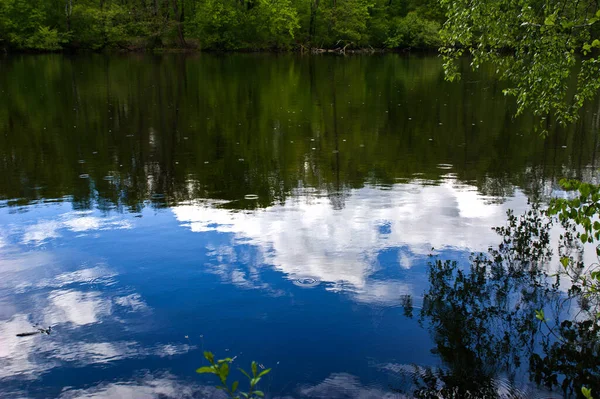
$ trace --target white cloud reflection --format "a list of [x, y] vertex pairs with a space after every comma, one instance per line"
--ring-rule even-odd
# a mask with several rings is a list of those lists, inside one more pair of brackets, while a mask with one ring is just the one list
[[[385, 248], [400, 248], [398, 263], [399, 268], [410, 269], [414, 264], [414, 258], [428, 255], [434, 246], [436, 250], [453, 249], [464, 251], [483, 251], [498, 240], [491, 227], [505, 224], [507, 210], [511, 208], [519, 212], [527, 207], [527, 197], [520, 192], [503, 203], [494, 202], [478, 193], [474, 187], [459, 184], [451, 178], [438, 186], [423, 186], [417, 183], [395, 185], [388, 191], [369, 187], [351, 191], [342, 209], [335, 210], [327, 197], [297, 197], [289, 199], [283, 204], [251, 212], [237, 212], [203, 203], [172, 208], [176, 218], [194, 232], [216, 231], [234, 234], [234, 243], [211, 249], [211, 253], [220, 263], [221, 270], [234, 261], [232, 246], [242, 242], [258, 246], [264, 261], [284, 273], [292, 280], [308, 277], [328, 283], [328, 289], [353, 290], [358, 301], [395, 301], [412, 290], [410, 282], [402, 281], [377, 280], [372, 277], [381, 267], [376, 259]], [[238, 275], [230, 281], [248, 285], [247, 276]]]
[[67, 230], [72, 232], [85, 233], [93, 231], [111, 230], [118, 229], [128, 229], [132, 228], [131, 222], [117, 217], [102, 217], [92, 216], [92, 211], [82, 211], [78, 212], [70, 212], [60, 215], [56, 220], [43, 220], [27, 227], [26, 228], [23, 235], [22, 243], [39, 245], [49, 240], [61, 237], [60, 230]]
[[[24, 251], [16, 245], [7, 244], [0, 248], [0, 352], [0, 379], [16, 379], [31, 380], [39, 378], [43, 373], [57, 367], [68, 365], [81, 367], [92, 364], [104, 364], [128, 358], [153, 356], [158, 357], [172, 356], [187, 353], [196, 347], [187, 344], [171, 343], [158, 343], [148, 346], [132, 340], [121, 340], [107, 337], [93, 329], [81, 335], [82, 328], [108, 325], [110, 330], [127, 328], [119, 315], [125, 312], [146, 312], [151, 311], [140, 294], [118, 285], [116, 278], [118, 274], [104, 263], [78, 264], [59, 259], [47, 251]], [[38, 327], [43, 328], [54, 327], [50, 335], [40, 334], [22, 337], [17, 334], [37, 331]], [[7, 393], [0, 388], [0, 394]]]
[[313, 386], [308, 386], [300, 389], [300, 393], [301, 397], [330, 399], [397, 399], [406, 398], [408, 397], [397, 393], [386, 392], [377, 387], [370, 387], [362, 385], [357, 377], [346, 373], [334, 373], [327, 378], [322, 382]]
[[50, 292], [48, 307], [45, 313], [44, 322], [45, 325], [55, 325], [63, 323], [70, 323], [79, 326], [96, 323], [100, 321], [103, 317], [109, 316], [112, 312], [112, 302], [108, 299], [104, 298], [100, 292], [82, 292], [74, 290], [58, 290]]
[[71, 390], [67, 390], [61, 394], [60, 399], [132, 399], [180, 399], [194, 398], [217, 399], [225, 399], [227, 395], [213, 387], [203, 386], [198, 385], [192, 382], [179, 380], [170, 374], [165, 373], [161, 375], [148, 374], [132, 380], [108, 383], [103, 383], [87, 389]]

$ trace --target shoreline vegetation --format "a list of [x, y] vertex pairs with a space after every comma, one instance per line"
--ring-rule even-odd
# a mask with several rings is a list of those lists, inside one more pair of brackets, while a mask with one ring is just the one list
[[375, 53], [417, 50], [436, 51], [442, 43], [440, 31], [445, 20], [443, 8], [437, 0], [118, 0], [42, 0], [35, 2], [24, 0], [0, 0], [0, 52], [74, 52], [79, 51], [154, 52], [185, 52], [208, 51], [266, 52], [331, 53]]

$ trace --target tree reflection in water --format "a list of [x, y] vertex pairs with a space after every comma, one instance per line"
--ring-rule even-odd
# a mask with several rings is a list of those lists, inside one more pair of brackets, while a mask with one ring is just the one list
[[[431, 352], [438, 353], [443, 363], [443, 368], [415, 368], [412, 378], [411, 394], [418, 398], [473, 398], [522, 397], [528, 396], [514, 388], [523, 384], [526, 374], [530, 381], [554, 390], [559, 390], [566, 396], [582, 397], [581, 387], [591, 388], [593, 393], [600, 393], [599, 327], [597, 320], [599, 309], [596, 301], [590, 301], [573, 280], [568, 282], [572, 287], [565, 292], [564, 287], [565, 273], [551, 273], [552, 252], [550, 233], [553, 222], [539, 206], [533, 205], [523, 216], [516, 216], [509, 211], [507, 225], [494, 229], [501, 236], [501, 243], [486, 254], [471, 254], [469, 268], [463, 268], [455, 261], [443, 260], [433, 257], [428, 270], [430, 286], [424, 297], [419, 322], [429, 330], [436, 345]], [[576, 244], [574, 227], [564, 223], [558, 251], [561, 258], [567, 255], [582, 260], [583, 248]], [[406, 315], [412, 315], [412, 298], [406, 298], [403, 302]]]

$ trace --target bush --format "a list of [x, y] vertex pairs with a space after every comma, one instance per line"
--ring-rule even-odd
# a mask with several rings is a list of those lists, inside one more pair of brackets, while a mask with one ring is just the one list
[[390, 32], [390, 36], [385, 43], [387, 48], [409, 48], [407, 47], [422, 49], [439, 47], [441, 43], [439, 32], [441, 28], [440, 24], [434, 21], [425, 19], [421, 17], [415, 12], [410, 12], [404, 17], [398, 18], [393, 21]]
[[46, 26], [41, 26], [36, 33], [35, 33], [25, 41], [25, 47], [31, 49], [49, 51], [56, 51], [62, 49], [62, 45], [65, 41], [63, 35], [59, 34], [59, 33], [56, 29], [52, 29]]

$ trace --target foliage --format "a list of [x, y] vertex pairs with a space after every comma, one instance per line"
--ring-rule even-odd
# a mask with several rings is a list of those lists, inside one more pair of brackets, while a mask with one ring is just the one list
[[[577, 118], [578, 112], [585, 101], [594, 97], [600, 87], [599, 28], [600, 9], [596, 0], [573, 1], [569, 0], [543, 1], [539, 0], [503, 0], [490, 2], [486, 0], [441, 0], [446, 9], [448, 18], [442, 33], [444, 44], [442, 51], [445, 57], [447, 76], [451, 81], [459, 76], [455, 60], [465, 53], [471, 54], [473, 67], [478, 68], [484, 63], [490, 63], [495, 66], [497, 74], [509, 82], [510, 86], [505, 90], [505, 94], [516, 96], [520, 114], [526, 109], [531, 109], [535, 114], [546, 117], [551, 116], [561, 123], [571, 122]], [[574, 70], [578, 71], [577, 84], [570, 84], [569, 77]], [[582, 52], [587, 55], [580, 63], [576, 56]]]
[[415, 12], [409, 12], [406, 16], [395, 19], [389, 37], [386, 41], [386, 45], [391, 48], [408, 47], [425, 49], [438, 47], [441, 43], [439, 35], [440, 25], [435, 21], [424, 19]]
[[84, 4], [77, 4], [73, 6], [72, 21], [72, 34], [80, 47], [95, 49], [101, 49], [110, 46], [115, 46], [124, 42], [127, 37], [126, 30], [126, 24], [127, 14], [124, 8], [116, 4], [108, 4], [101, 9]]
[[[419, 374], [416, 397], [430, 397], [436, 391], [443, 397], [469, 397], [496, 396], [493, 379], [499, 374], [507, 375], [510, 380], [523, 373], [522, 365], [529, 365], [530, 379], [549, 388], [558, 387], [565, 393], [575, 392], [583, 398], [600, 389], [600, 370], [599, 357], [600, 327], [598, 323], [598, 294], [587, 289], [583, 282], [586, 278], [580, 272], [575, 279], [570, 273], [551, 274], [548, 270], [552, 254], [550, 246], [550, 230], [555, 220], [534, 204], [524, 215], [517, 217], [509, 211], [507, 226], [495, 229], [501, 237], [501, 243], [486, 254], [472, 255], [468, 271], [460, 268], [457, 262], [436, 260], [430, 264], [429, 277], [431, 285], [424, 297], [420, 321], [429, 326], [436, 345], [435, 352], [440, 354], [446, 368]], [[572, 224], [563, 223], [564, 233], [560, 238], [559, 253], [561, 259], [569, 259], [569, 263], [561, 260], [566, 270], [580, 271], [580, 265], [572, 263], [574, 259], [581, 259], [580, 237]], [[565, 281], [573, 285], [566, 295], [561, 291], [561, 283]], [[561, 212], [564, 201], [556, 201], [550, 211], [557, 209]], [[579, 208], [575, 198], [565, 202]], [[585, 292], [595, 295], [592, 299]], [[569, 212], [566, 220], [572, 220]]]
[[238, 399], [243, 398], [247, 399], [260, 398], [264, 397], [264, 393], [256, 388], [261, 379], [271, 371], [271, 369], [264, 369], [259, 372], [257, 363], [253, 361], [251, 364], [251, 375], [243, 369], [238, 369], [249, 379], [249, 388], [248, 392], [243, 392], [238, 390], [239, 386], [239, 381], [234, 381], [229, 387], [228, 380], [230, 372], [230, 365], [235, 360], [231, 358], [227, 358], [215, 361], [214, 356], [211, 352], [204, 352], [204, 356], [209, 362], [211, 366], [204, 366], [197, 369], [196, 372], [202, 374], [212, 374], [217, 375], [222, 385], [216, 387], [224, 392], [232, 399]]
[[[99, 50], [106, 48], [131, 49], [139, 48], [186, 47], [192, 43], [204, 49], [224, 50], [259, 49], [282, 50], [302, 46], [331, 47], [384, 46], [389, 31], [397, 35], [416, 31], [418, 46], [435, 46], [436, 42], [429, 37], [443, 19], [440, 6], [430, 0], [233, 0], [76, 0], [42, 0], [34, 2], [23, 0], [0, 0], [0, 45], [12, 49], [56, 50], [65, 47]], [[396, 36], [393, 47], [404, 46], [404, 42]], [[418, 12], [419, 18], [407, 16], [411, 12]], [[398, 33], [397, 24], [404, 30]], [[413, 22], [417, 26], [407, 28]], [[425, 34], [426, 40], [418, 39]]]

